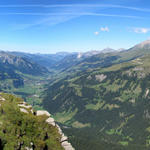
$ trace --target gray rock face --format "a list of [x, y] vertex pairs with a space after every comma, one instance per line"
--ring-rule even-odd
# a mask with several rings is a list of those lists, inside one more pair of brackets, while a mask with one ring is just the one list
[[60, 135], [61, 135], [61, 140], [60, 140], [62, 147], [66, 150], [75, 150], [72, 146], [67, 140], [68, 140], [68, 137], [64, 135], [60, 127], [56, 124], [56, 126]]
[[96, 80], [99, 80], [97, 81], [102, 82], [105, 78], [106, 80], [107, 76], [103, 74], [99, 74], [101, 75], [95, 75]]
[[0, 101], [5, 101], [5, 97], [4, 99], [1, 95], [0, 97]]
[[51, 116], [50, 113], [44, 110], [38, 110], [36, 113], [37, 116], [45, 115], [49, 117]]
[[61, 143], [62, 147], [64, 147], [65, 150], [75, 150], [72, 146], [68, 141], [63, 142], [62, 145]]
[[22, 108], [20, 108], [20, 111], [24, 113], [29, 113], [26, 109]]
[[38, 116], [45, 115], [49, 117], [45, 120], [48, 124], [49, 124], [53, 126], [56, 126], [58, 130], [58, 132], [61, 136], [60, 142], [61, 142], [62, 147], [66, 150], [75, 150], [72, 146], [67, 140], [68, 140], [68, 137], [64, 135], [60, 127], [56, 124], [54, 119], [51, 117], [49, 116], [51, 116], [48, 112], [43, 110], [40, 110], [36, 112], [37, 117]]
[[60, 127], [56, 124], [56, 126], [60, 135], [64, 134], [63, 133]]
[[54, 119], [50, 117], [46, 120], [47, 123], [52, 125], [55, 126], [56, 125]]
[[27, 109], [31, 109], [33, 107], [30, 105], [22, 104], [18, 104], [19, 107], [23, 107]]
[[33, 148], [25, 147], [25, 150], [33, 150]]
[[147, 89], [145, 95], [145, 97], [147, 97], [149, 93], [149, 89]]
[[[59, 125], [56, 124], [54, 119], [51, 117], [49, 116], [51, 116], [50, 113], [44, 110], [38, 110], [35, 115], [38, 116], [46, 115], [47, 117], [48, 118], [44, 121], [50, 125], [55, 126], [58, 130], [58, 132], [61, 136], [60, 142], [62, 146], [65, 150], [75, 150], [72, 146], [67, 140], [68, 140], [68, 137], [64, 135], [64, 134], [59, 126]], [[33, 114], [32, 106], [27, 104], [27, 103], [24, 102], [17, 105], [19, 106], [21, 112], [26, 113], [32, 112]], [[26, 150], [33, 150], [33, 148], [25, 147]]]
[[68, 137], [63, 134], [62, 135], [61, 142], [67, 141], [68, 139]]
[[33, 113], [32, 106], [27, 104], [26, 102], [23, 102], [17, 105], [19, 106], [21, 112], [25, 113], [29, 113], [29, 112]]

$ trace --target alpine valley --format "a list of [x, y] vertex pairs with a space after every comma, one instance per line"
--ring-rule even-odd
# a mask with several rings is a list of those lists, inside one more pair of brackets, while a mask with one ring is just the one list
[[147, 40], [127, 50], [122, 49], [118, 50], [107, 48], [101, 51], [91, 51], [83, 53], [68, 53], [64, 52], [53, 54], [34, 54], [18, 52], [0, 51], [0, 90], [1, 92], [14, 94], [21, 97], [36, 110], [45, 109], [51, 113], [52, 115], [68, 137], [69, 141], [76, 150], [146, 150], [150, 150], [150, 40]]

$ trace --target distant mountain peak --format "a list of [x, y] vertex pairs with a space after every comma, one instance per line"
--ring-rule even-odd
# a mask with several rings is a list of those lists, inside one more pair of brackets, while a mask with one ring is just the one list
[[147, 41], [144, 41], [134, 47], [138, 48], [150, 48], [150, 40], [145, 40]]
[[108, 47], [108, 48], [103, 49], [101, 52], [104, 53], [110, 53], [116, 51], [113, 49]]
[[118, 52], [123, 51], [127, 49], [121, 48], [120, 48], [116, 51], [120, 51]]
[[77, 57], [79, 60], [82, 56], [82, 53], [78, 53]]

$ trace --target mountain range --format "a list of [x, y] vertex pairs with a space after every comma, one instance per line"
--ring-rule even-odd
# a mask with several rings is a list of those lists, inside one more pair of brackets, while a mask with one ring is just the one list
[[34, 54], [18, 52], [0, 52], [0, 90], [18, 95], [22, 97], [36, 109], [45, 109], [51, 113], [67, 135], [75, 150], [108, 150], [106, 149], [115, 150], [148, 150], [150, 147], [150, 108], [149, 110], [150, 90], [150, 40], [147, 40], [129, 49], [114, 50], [110, 48], [107, 48], [101, 51], [91, 51], [83, 53], [67, 53], [65, 52], [53, 54]]
[[64, 131], [69, 137], [74, 147], [78, 150], [84, 150], [82, 149], [91, 150], [108, 149], [128, 150], [132, 149], [141, 150], [148, 150], [150, 146], [149, 133], [150, 124], [149, 120], [150, 116], [149, 102], [150, 96], [150, 45], [149, 46], [150, 41], [145, 41], [125, 51], [108, 53], [102, 53], [88, 57], [73, 64], [64, 71], [61, 75], [63, 77], [52, 82], [47, 90], [47, 95], [44, 99], [43, 103], [43, 107], [53, 114], [56, 120], [63, 126], [65, 126]]

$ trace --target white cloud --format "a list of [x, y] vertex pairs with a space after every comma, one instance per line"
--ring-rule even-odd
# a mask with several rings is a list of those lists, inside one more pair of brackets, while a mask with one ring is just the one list
[[145, 34], [149, 32], [150, 32], [150, 28], [133, 28], [133, 32], [138, 33]]
[[99, 35], [99, 32], [97, 31], [93, 33], [96, 35]]
[[109, 32], [109, 28], [107, 27], [102, 27], [101, 26], [100, 31], [98, 31], [94, 32], [95, 35], [99, 35], [101, 31], [102, 32]]
[[107, 27], [102, 27], [101, 26], [100, 31], [105, 32], [109, 32], [109, 28]]

